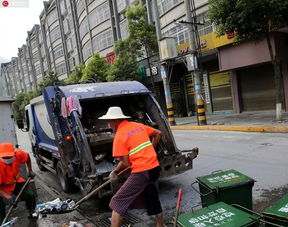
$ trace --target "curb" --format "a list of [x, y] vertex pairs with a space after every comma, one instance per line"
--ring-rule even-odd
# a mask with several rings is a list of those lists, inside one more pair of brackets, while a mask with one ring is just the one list
[[274, 132], [279, 133], [279, 132], [283, 133], [288, 132], [288, 126], [171, 126], [169, 127], [173, 130], [208, 130], [227, 131], [234, 131], [253, 132]]

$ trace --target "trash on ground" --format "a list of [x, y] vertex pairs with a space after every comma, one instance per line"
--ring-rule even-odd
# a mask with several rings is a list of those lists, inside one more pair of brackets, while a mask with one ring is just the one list
[[16, 225], [16, 221], [18, 218], [19, 217], [14, 217], [13, 219], [7, 222], [0, 226], [2, 227], [6, 227], [15, 226]]
[[75, 201], [70, 199], [64, 200], [57, 198], [57, 199], [40, 204], [37, 204], [36, 207], [35, 211], [36, 215], [43, 214], [52, 214], [64, 212], [72, 210], [75, 204]]

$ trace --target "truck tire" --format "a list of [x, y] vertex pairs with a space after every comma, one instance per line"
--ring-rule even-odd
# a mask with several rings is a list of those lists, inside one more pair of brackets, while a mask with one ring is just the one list
[[73, 179], [68, 177], [67, 173], [65, 173], [64, 169], [60, 161], [58, 161], [57, 164], [57, 168], [56, 170], [57, 174], [61, 187], [63, 191], [69, 193], [69, 192], [73, 192], [75, 187]]

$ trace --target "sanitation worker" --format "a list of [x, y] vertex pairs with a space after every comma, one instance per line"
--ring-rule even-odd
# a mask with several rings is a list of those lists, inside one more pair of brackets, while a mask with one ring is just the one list
[[[8, 200], [16, 206], [15, 202], [12, 202], [12, 194], [17, 196], [25, 183], [24, 179], [20, 177], [20, 164], [26, 164], [28, 172], [28, 176], [32, 178], [36, 175], [34, 173], [32, 170], [31, 162], [29, 154], [19, 149], [14, 148], [13, 144], [6, 142], [0, 144], [0, 224], [2, 223], [5, 217], [6, 213], [5, 204], [3, 199]], [[28, 185], [23, 192], [20, 199], [25, 201], [27, 209], [29, 213], [28, 217], [31, 218], [35, 208], [36, 204], [36, 200], [34, 195]]]
[[[160, 174], [160, 168], [156, 153], [154, 148], [160, 140], [161, 131], [145, 125], [141, 123], [133, 122], [126, 120], [131, 117], [124, 115], [121, 108], [117, 106], [114, 106], [109, 108], [106, 114], [98, 119], [103, 119], [108, 120], [108, 124], [111, 129], [116, 132], [113, 143], [113, 157], [121, 159], [120, 161], [114, 170], [110, 174], [109, 176], [112, 181], [117, 180], [117, 176], [120, 172], [128, 167], [131, 167], [131, 174], [110, 201], [109, 207], [113, 210], [111, 224], [112, 227], [120, 227], [123, 220], [123, 217], [129, 207], [133, 206], [133, 202], [142, 196], [146, 199], [144, 200], [148, 215], [155, 215], [156, 219], [157, 227], [163, 227], [163, 215], [160, 201], [159, 200], [156, 184]], [[152, 137], [152, 142], [150, 141], [150, 137]]]

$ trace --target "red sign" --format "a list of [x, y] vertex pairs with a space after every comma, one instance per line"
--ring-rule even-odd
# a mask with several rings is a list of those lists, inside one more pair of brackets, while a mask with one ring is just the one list
[[106, 63], [109, 64], [113, 64], [115, 60], [116, 54], [115, 56], [115, 52], [109, 52], [111, 53], [107, 53], [106, 56]]

